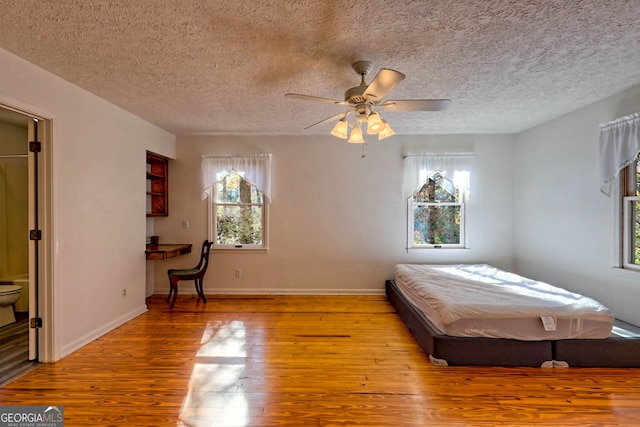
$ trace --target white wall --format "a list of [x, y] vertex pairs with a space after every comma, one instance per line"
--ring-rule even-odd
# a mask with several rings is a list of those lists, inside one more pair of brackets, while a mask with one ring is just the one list
[[[489, 262], [508, 269], [513, 267], [513, 137], [501, 135], [397, 136], [381, 141], [372, 140], [365, 150], [366, 157], [361, 159], [361, 146], [353, 145], [328, 135], [320, 137], [252, 136], [178, 137], [177, 159], [170, 164], [170, 217], [155, 219], [155, 229], [162, 243], [193, 243], [196, 253], [165, 261], [155, 261], [156, 293], [168, 292], [166, 269], [196, 265], [200, 243], [207, 237], [207, 204], [201, 199], [200, 166], [202, 154], [269, 152], [273, 154], [273, 201], [270, 207], [270, 246], [268, 254], [214, 253], [204, 284], [206, 293], [382, 293], [385, 281], [394, 277], [394, 264], [401, 262]], [[406, 204], [402, 197], [402, 157], [404, 153], [457, 151], [475, 151], [477, 164], [472, 197], [468, 205], [470, 250], [445, 249], [406, 253]], [[180, 293], [194, 293], [193, 284], [184, 282], [180, 288]], [[242, 269], [242, 278], [234, 278], [235, 268]], [[189, 220], [190, 228], [182, 228], [183, 219]]]
[[640, 85], [617, 95], [571, 113], [518, 135], [516, 139], [516, 187], [515, 233], [516, 267], [518, 272], [527, 276], [552, 283], [597, 299], [611, 308], [618, 318], [640, 325], [640, 311], [636, 308], [640, 297], [640, 274], [624, 273], [612, 267], [614, 250], [614, 200], [600, 193], [598, 161], [599, 149], [599, 124], [640, 110]]
[[[55, 337], [52, 359], [60, 358], [145, 310], [145, 191], [145, 153], [147, 149], [171, 156], [175, 155], [175, 136], [5, 51], [0, 48], [0, 102], [39, 115], [52, 119], [53, 140], [51, 145], [44, 148], [52, 157], [53, 203], [52, 209], [54, 234], [42, 242], [53, 249], [53, 271], [52, 292], [55, 331], [51, 334]], [[121, 297], [121, 288], [127, 288], [127, 299]]]

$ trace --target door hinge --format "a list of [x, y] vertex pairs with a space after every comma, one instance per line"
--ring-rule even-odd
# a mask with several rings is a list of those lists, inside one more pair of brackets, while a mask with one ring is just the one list
[[43, 325], [42, 318], [36, 317], [38, 318], [31, 318], [30, 321], [30, 328], [42, 328], [42, 323]]
[[42, 234], [41, 230], [30, 230], [29, 232], [29, 236], [30, 240], [41, 240], [42, 236]]
[[39, 141], [30, 141], [29, 144], [29, 151], [35, 153], [37, 153], [41, 152], [41, 142]]

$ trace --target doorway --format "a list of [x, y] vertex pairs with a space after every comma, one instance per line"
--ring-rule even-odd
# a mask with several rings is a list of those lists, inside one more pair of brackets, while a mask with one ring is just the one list
[[31, 232], [38, 228], [38, 154], [40, 149], [29, 141], [38, 141], [38, 119], [6, 108], [0, 108], [0, 386], [33, 369], [38, 364], [38, 339], [37, 334], [39, 327], [38, 300], [38, 236], [39, 232]]

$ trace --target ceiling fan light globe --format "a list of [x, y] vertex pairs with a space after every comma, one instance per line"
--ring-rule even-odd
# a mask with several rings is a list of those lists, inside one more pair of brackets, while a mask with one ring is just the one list
[[395, 133], [388, 123], [386, 121], [382, 121], [384, 122], [384, 126], [380, 132], [379, 131], [378, 136], [379, 140], [385, 139], [386, 138], [395, 134]]
[[369, 115], [367, 123], [368, 127], [367, 128], [367, 134], [376, 134], [380, 132], [384, 128], [384, 124], [382, 119], [378, 113], [374, 112]]
[[365, 143], [360, 126], [355, 126], [357, 127], [354, 127], [348, 140], [349, 143]]
[[347, 139], [347, 135], [348, 127], [347, 122], [343, 119], [339, 121], [338, 121], [331, 132], [332, 135], [342, 139]]

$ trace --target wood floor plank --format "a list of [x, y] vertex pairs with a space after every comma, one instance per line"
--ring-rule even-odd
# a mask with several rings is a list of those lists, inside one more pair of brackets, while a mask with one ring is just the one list
[[199, 303], [195, 297], [181, 295], [174, 310], [170, 310], [162, 295], [148, 299], [149, 311], [54, 364], [45, 364], [0, 389], [0, 405], [57, 405], [65, 407], [65, 426], [180, 426], [280, 426], [311, 427], [352, 426], [535, 426], [640, 425], [640, 369], [518, 368], [486, 367], [434, 367], [383, 296], [209, 296], [207, 304]]

